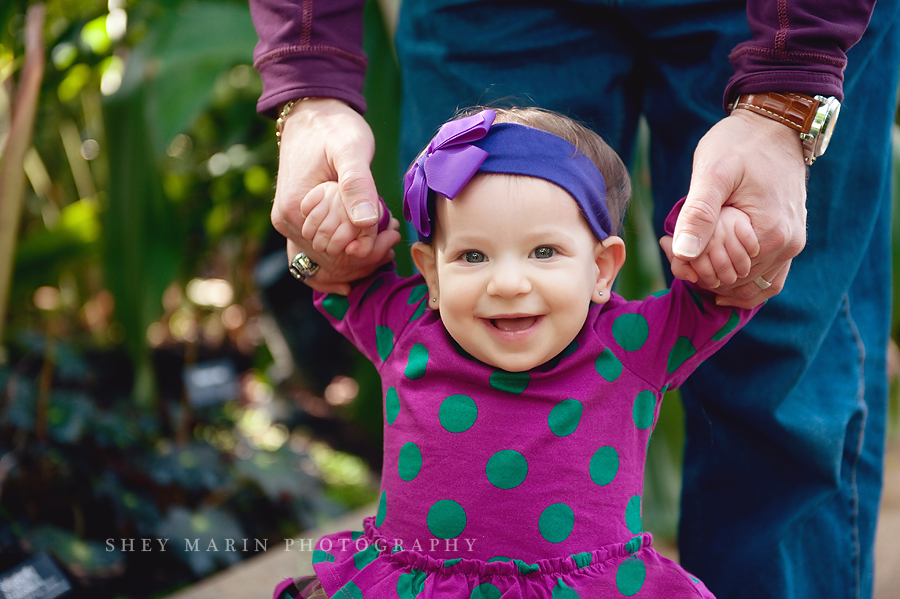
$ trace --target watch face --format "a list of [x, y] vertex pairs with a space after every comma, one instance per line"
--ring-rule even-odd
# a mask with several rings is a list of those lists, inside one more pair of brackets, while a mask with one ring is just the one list
[[821, 103], [816, 114], [810, 130], [810, 134], [814, 140], [813, 156], [818, 157], [824, 154], [830, 142], [840, 111], [840, 102], [834, 97], [829, 98], [817, 97]]

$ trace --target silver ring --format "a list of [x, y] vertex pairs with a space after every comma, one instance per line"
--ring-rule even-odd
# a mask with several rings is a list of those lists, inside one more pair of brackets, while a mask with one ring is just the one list
[[771, 283], [762, 276], [759, 276], [754, 279], [755, 284], [762, 290], [764, 290], [770, 287]]
[[296, 255], [292, 260], [290, 264], [289, 270], [292, 276], [301, 281], [305, 282], [312, 278], [319, 268], [319, 265], [309, 258], [306, 254], [301, 252]]

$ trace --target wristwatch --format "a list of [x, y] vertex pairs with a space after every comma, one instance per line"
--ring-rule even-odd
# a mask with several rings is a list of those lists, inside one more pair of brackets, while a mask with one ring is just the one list
[[728, 105], [728, 111], [737, 108], [745, 109], [780, 122], [799, 132], [803, 148], [805, 164], [810, 165], [826, 151], [839, 115], [841, 104], [835, 97], [811, 96], [795, 93], [766, 92], [768, 93], [749, 93], [738, 96], [735, 101]]

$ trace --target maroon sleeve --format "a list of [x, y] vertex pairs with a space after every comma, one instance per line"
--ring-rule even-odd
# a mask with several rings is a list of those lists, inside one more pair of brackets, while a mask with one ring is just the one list
[[753, 38], [736, 46], [729, 57], [735, 72], [726, 89], [724, 100], [725, 105], [738, 94], [754, 92], [794, 92], [843, 98], [842, 86], [847, 51], [862, 38], [874, 8], [875, 0], [747, 0], [747, 17]]
[[279, 107], [287, 101], [305, 97], [329, 97], [343, 100], [360, 113], [365, 112], [366, 104], [361, 92], [367, 64], [367, 60], [362, 50], [364, 0], [249, 0], [251, 13], [259, 40], [254, 52], [254, 65], [260, 73], [263, 84], [263, 92], [257, 104], [257, 111], [273, 118]]

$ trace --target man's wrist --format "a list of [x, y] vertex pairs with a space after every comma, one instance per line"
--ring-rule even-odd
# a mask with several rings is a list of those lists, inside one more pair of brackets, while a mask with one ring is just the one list
[[276, 121], [276, 133], [275, 131], [277, 145], [280, 147], [285, 123], [294, 110], [295, 107], [300, 103], [310, 99], [309, 97], [305, 97], [289, 101], [284, 104], [281, 109], [278, 117]]
[[798, 133], [803, 149], [804, 164], [810, 165], [825, 152], [829, 144], [840, 110], [840, 103], [835, 97], [811, 96], [788, 92], [766, 92], [764, 93], [750, 93], [738, 95], [728, 106], [728, 110], [743, 109], [778, 122], [792, 129]]

